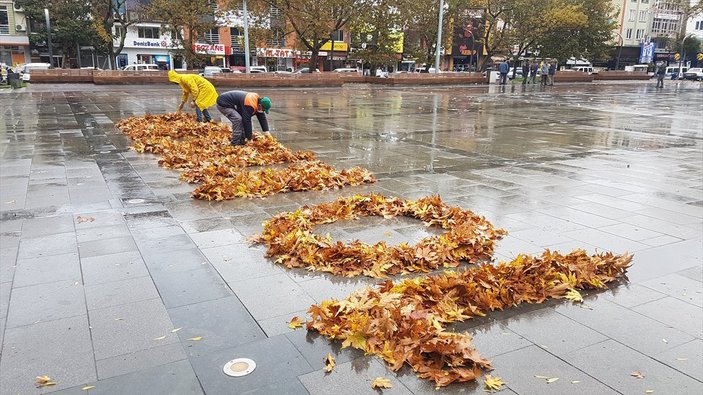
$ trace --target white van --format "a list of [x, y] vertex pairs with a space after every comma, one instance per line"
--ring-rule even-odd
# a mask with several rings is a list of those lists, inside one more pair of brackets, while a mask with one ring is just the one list
[[32, 70], [47, 70], [53, 68], [52, 64], [46, 63], [28, 63], [21, 67], [20, 72], [20, 79], [23, 81], [30, 81], [30, 75]]
[[679, 67], [677, 66], [668, 66], [665, 71], [665, 75], [671, 77], [671, 79], [676, 79], [678, 76], [678, 79], [683, 79], [683, 74], [688, 71], [688, 67], [686, 66], [682, 66], [681, 68], [681, 72], [679, 75]]
[[266, 66], [250, 66], [249, 71], [251, 73], [267, 73], [268, 71]]
[[133, 64], [131, 65], [127, 65], [121, 70], [126, 71], [158, 71], [160, 70], [157, 64]]

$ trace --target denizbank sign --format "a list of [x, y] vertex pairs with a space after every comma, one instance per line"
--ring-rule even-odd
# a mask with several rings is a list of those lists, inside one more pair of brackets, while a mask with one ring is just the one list
[[167, 48], [168, 44], [166, 40], [154, 40], [136, 39], [134, 40], [127, 40], [125, 43], [125, 47], [148, 48]]

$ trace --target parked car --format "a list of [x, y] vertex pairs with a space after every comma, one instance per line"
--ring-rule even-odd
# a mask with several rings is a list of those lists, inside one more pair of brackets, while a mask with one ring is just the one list
[[202, 76], [207, 78], [208, 77], [213, 77], [217, 74], [223, 73], [222, 72], [222, 68], [218, 66], [206, 66], [200, 74]]
[[671, 77], [671, 79], [684, 79], [683, 74], [688, 71], [688, 67], [684, 66], [681, 67], [681, 75], [679, 75], [679, 67], [677, 66], [668, 66], [665, 71], [666, 75]]
[[513, 75], [515, 69], [515, 77], [523, 78], [522, 77], [523, 75], [521, 66], [517, 68], [510, 68], [508, 74], [508, 79], [512, 79], [511, 80], [514, 78]]
[[703, 79], [703, 68], [692, 68], [687, 71], [687, 72], [683, 73], [683, 75], [684, 79], [689, 80], [702, 81]]
[[268, 70], [266, 66], [250, 66], [250, 73], [264, 73], [268, 72]]
[[158, 71], [160, 70], [158, 65], [156, 64], [131, 64], [133, 65], [128, 65], [123, 68], [122, 71]]
[[54, 67], [49, 63], [28, 63], [20, 67], [19, 71], [20, 75], [20, 79], [23, 81], [30, 81], [31, 75], [31, 70], [46, 70]]
[[359, 72], [358, 69], [354, 68], [338, 68], [332, 71], [339, 73], [357, 73]]
[[[307, 67], [303, 68], [302, 68], [294, 72], [296, 74], [307, 73], [311, 73], [310, 69]], [[320, 72], [319, 69], [316, 68], [313, 72], [315, 73], [319, 73]]]

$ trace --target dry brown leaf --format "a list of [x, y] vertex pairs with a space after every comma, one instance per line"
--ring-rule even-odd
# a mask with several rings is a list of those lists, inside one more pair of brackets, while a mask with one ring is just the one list
[[392, 383], [389, 378], [382, 377], [378, 377], [373, 380], [371, 387], [375, 389], [380, 388], [392, 388]]
[[89, 385], [87, 386], [85, 386], [80, 389], [83, 391], [88, 391], [95, 388], [95, 386]]
[[91, 222], [95, 221], [95, 217], [89, 216], [78, 216], [77, 219], [77, 223]]
[[38, 388], [42, 387], [53, 386], [57, 384], [57, 383], [48, 376], [47, 375], [43, 375], [41, 376], [37, 376], [35, 382], [35, 386]]
[[288, 327], [292, 329], [296, 329], [302, 326], [303, 325], [303, 321], [297, 316], [293, 316], [295, 317], [292, 317], [288, 324]]
[[202, 340], [202, 336], [195, 336], [197, 337], [192, 337], [187, 339], [187, 340], [194, 341], [198, 341]]
[[332, 353], [328, 353], [324, 361], [325, 363], [325, 371], [328, 373], [332, 372], [336, 364], [335, 358], [330, 354]]
[[637, 371], [633, 371], [630, 375], [638, 379], [643, 379], [645, 377], [641, 372]]
[[484, 390], [492, 392], [494, 391], [498, 391], [502, 390], [505, 383], [500, 377], [490, 375], [486, 375], [484, 379]]

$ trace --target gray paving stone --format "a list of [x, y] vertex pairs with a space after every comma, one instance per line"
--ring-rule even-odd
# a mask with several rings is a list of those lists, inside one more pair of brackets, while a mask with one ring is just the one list
[[[699, 255], [703, 252], [698, 251], [700, 243], [694, 240], [687, 240], [658, 247], [650, 248], [637, 252], [632, 266], [628, 271], [628, 277], [631, 281], [639, 283], [645, 281], [660, 278], [675, 272], [695, 266], [699, 267], [703, 266], [703, 258]], [[666, 265], [661, 263], [666, 261]]]
[[82, 242], [80, 243], [79, 248], [80, 257], [85, 258], [103, 255], [107, 255], [125, 252], [137, 251], [137, 246], [132, 236], [124, 236], [108, 239], [104, 239]]
[[94, 285], [146, 276], [150, 275], [139, 253], [137, 252], [125, 252], [113, 254], [81, 258], [81, 269], [83, 273], [83, 280], [86, 285]]
[[159, 298], [159, 295], [150, 276], [145, 276], [93, 285], [85, 285], [85, 297], [87, 304], [88, 310], [98, 309], [152, 299]]
[[690, 267], [692, 268], [682, 270], [682, 271], [676, 273], [678, 274], [691, 279], [701, 282], [703, 282], [703, 267]]
[[699, 282], [677, 274], [669, 274], [669, 275], [646, 281], [640, 284], [646, 287], [668, 295], [699, 307], [703, 307], [703, 284]]
[[7, 319], [7, 328], [13, 328], [36, 323], [81, 315], [85, 315], [86, 308], [82, 285], [71, 281], [56, 282], [29, 286], [12, 289]]
[[136, 372], [178, 361], [187, 360], [186, 355], [180, 343], [173, 343], [147, 349], [103, 359], [96, 361], [98, 377], [101, 381], [111, 377], [120, 376], [129, 373]]
[[89, 311], [95, 358], [98, 360], [136, 352], [178, 342], [178, 338], [176, 333], [171, 332], [174, 328], [160, 299], [152, 299], [101, 309]]
[[[226, 393], [235, 388], [237, 393], [245, 393], [256, 390], [274, 381], [293, 382], [297, 380], [297, 376], [308, 373], [313, 370], [303, 357], [285, 336], [273, 337], [210, 353], [191, 359], [191, 363], [206, 393]], [[221, 371], [226, 362], [236, 358], [249, 358], [255, 361], [256, 369], [247, 376], [239, 377], [228, 377]]]
[[22, 226], [22, 238], [33, 238], [71, 232], [74, 232], [74, 226], [73, 217], [69, 215], [62, 215], [60, 216], [54, 216], [33, 218], [25, 220]]
[[[535, 345], [496, 356], [492, 361], [494, 369], [491, 374], [502, 378], [512, 390], [519, 394], [563, 394], [572, 393], [605, 394], [616, 394], [616, 391], [591, 377], [588, 373], [580, 370]], [[546, 379], [534, 376], [557, 378], [559, 379], [548, 384]], [[579, 383], [571, 383], [575, 381]]]
[[104, 239], [108, 239], [129, 236], [131, 235], [129, 230], [125, 224], [112, 224], [110, 225], [97, 227], [83, 228], [76, 231], [78, 243], [82, 243]]
[[[306, 281], [296, 281], [311, 298], [317, 303], [330, 299], [344, 299], [355, 291], [368, 287], [374, 287], [378, 282], [378, 280], [369, 278], [341, 278], [323, 273], [313, 273], [313, 278]], [[298, 277], [289, 272], [289, 276], [295, 281]]]
[[668, 366], [692, 377], [699, 381], [703, 381], [703, 372], [700, 367], [703, 366], [703, 340], [699, 339], [693, 341], [671, 349], [661, 354], [655, 356], [655, 359]]
[[61, 281], [82, 282], [78, 253], [75, 252], [66, 254], [46, 256], [42, 256], [35, 258], [20, 259], [17, 263], [13, 285], [17, 287], [32, 285]]
[[10, 248], [0, 248], [0, 283], [5, 282], [10, 282], [13, 280], [16, 266], [18, 247], [14, 247]]
[[219, 299], [192, 304], [185, 306], [169, 309], [168, 312], [175, 327], [183, 328], [177, 332], [181, 340], [188, 344], [187, 339], [200, 336], [203, 340], [189, 344], [186, 350], [190, 356], [198, 356], [266, 338], [266, 335], [237, 298], [232, 296]]
[[641, 314], [673, 327], [700, 339], [703, 339], [703, 310], [699, 307], [672, 297], [667, 297], [634, 307], [633, 310]]
[[259, 247], [252, 247], [245, 244], [235, 244], [233, 245], [202, 249], [202, 252], [212, 264], [225, 281], [229, 284], [250, 279], [285, 273], [285, 270], [280, 266], [275, 264], [272, 260], [265, 258], [265, 253], [263, 248]]
[[9, 305], [10, 294], [12, 286], [12, 282], [5, 282], [0, 284], [0, 321], [4, 322], [4, 318], [7, 316], [7, 312]]
[[654, 301], [660, 299], [665, 298], [666, 294], [652, 290], [652, 289], [642, 285], [636, 284], [628, 284], [626, 285], [617, 286], [600, 294], [600, 296], [617, 304], [624, 307], [630, 308]]
[[51, 256], [77, 252], [77, 245], [75, 233], [69, 232], [25, 239], [23, 237], [19, 246], [18, 259], [34, 258], [42, 256]]
[[163, 272], [152, 272], [153, 279], [163, 302], [166, 307], [170, 308], [223, 298], [232, 295], [232, 291], [227, 286], [227, 285], [212, 266], [208, 265], [203, 265], [191, 270], [185, 271]]
[[147, 267], [153, 275], [157, 275], [163, 273], [184, 272], [196, 269], [208, 264], [207, 258], [197, 248], [175, 251], [141, 251], [141, 254]]
[[604, 299], [598, 299], [594, 301], [588, 300], [586, 309], [575, 305], [563, 304], [556, 307], [557, 311], [573, 320], [589, 327], [629, 347], [646, 354], [656, 354], [693, 340], [693, 337], [681, 331]]
[[228, 229], [213, 230], [205, 232], [191, 233], [190, 237], [200, 249], [212, 248], [214, 247], [227, 246], [233, 244], [238, 244], [247, 243], [245, 237], [240, 233], [234, 229]]
[[300, 376], [300, 380], [311, 394], [330, 395], [345, 393], [364, 394], [378, 394], [377, 390], [371, 388], [371, 384], [376, 377], [385, 377], [389, 379], [393, 385], [392, 388], [381, 390], [385, 394], [412, 394], [394, 375], [389, 373], [382, 363], [371, 357], [365, 357], [351, 362], [339, 363], [336, 365], [332, 372], [328, 373], [322, 369]]
[[[183, 360], [146, 369], [136, 372], [93, 382], [89, 382], [85, 384], [96, 387], [89, 390], [90, 394], [115, 394], [119, 393], [128, 394], [161, 395], [181, 394], [186, 395], [204, 393], [192, 368], [188, 362]], [[82, 395], [87, 392], [81, 389], [86, 385], [82, 385], [56, 392], [56, 394], [67, 395]]]
[[633, 253], [650, 247], [645, 244], [631, 240], [596, 229], [585, 229], [583, 230], [564, 232], [563, 235], [598, 247], [602, 251], [611, 251], [619, 254], [627, 252]]
[[285, 335], [295, 346], [296, 348], [303, 356], [313, 369], [317, 370], [325, 368], [325, 359], [329, 353], [334, 357], [337, 364], [353, 361], [364, 356], [364, 351], [349, 347], [342, 349], [340, 341], [336, 341], [330, 340], [315, 331], [309, 331], [302, 327], [290, 332]]
[[52, 390], [67, 388], [96, 380], [95, 369], [87, 317], [83, 315], [15, 328], [6, 328], [2, 358], [0, 362], [0, 387], [3, 393], [37, 393], [34, 384], [36, 376], [47, 375], [58, 383]]
[[264, 319], [257, 319], [258, 324], [269, 338], [270, 337], [289, 333], [295, 331], [288, 326], [288, 324], [293, 316], [297, 316], [304, 320], [307, 315], [307, 309], [303, 310], [297, 311], [279, 316], [272, 317]]
[[268, 318], [307, 309], [311, 305], [316, 302], [306, 294], [303, 288], [284, 274], [270, 276], [251, 279], [230, 284], [231, 288], [256, 320]]
[[[610, 340], [605, 342], [591, 346], [568, 355], [565, 359], [595, 378], [621, 393], [645, 393], [648, 389], [654, 393], [699, 394], [703, 391], [703, 383], [681, 373], [669, 367], [615, 341]], [[644, 376], [643, 380], [632, 376], [631, 372], [639, 372]], [[600, 363], [593, 363], [595, 359]]]

